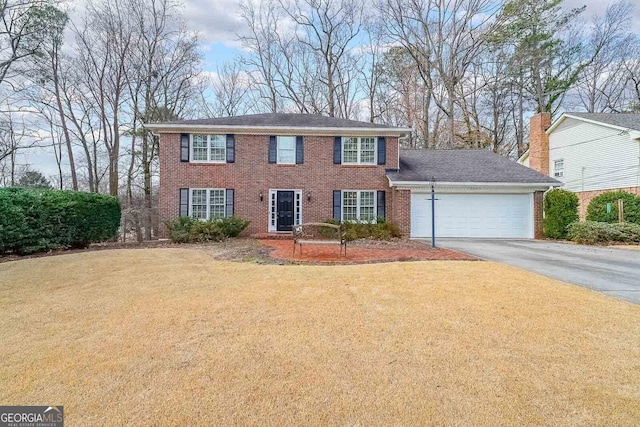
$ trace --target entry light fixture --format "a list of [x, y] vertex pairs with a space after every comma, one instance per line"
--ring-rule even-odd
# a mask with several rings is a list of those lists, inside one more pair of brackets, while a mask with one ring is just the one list
[[263, 201], [263, 193], [261, 190], [259, 193], [259, 200], [262, 201]]
[[311, 199], [311, 195], [310, 191], [307, 191], [306, 198], [307, 196], [307, 201], [309, 201], [310, 203]]

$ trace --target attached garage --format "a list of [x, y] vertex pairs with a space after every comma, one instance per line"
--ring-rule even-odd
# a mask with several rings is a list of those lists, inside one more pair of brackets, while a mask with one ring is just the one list
[[[452, 194], [438, 194], [435, 203], [436, 219], [435, 224], [437, 237], [501, 238], [534, 238], [533, 217], [533, 194], [492, 194], [454, 193]], [[432, 210], [431, 193], [412, 191], [411, 198], [411, 237], [416, 238], [431, 237], [432, 227]]]
[[[436, 238], [537, 238], [542, 236], [542, 196], [544, 191], [562, 184], [554, 179], [487, 150], [401, 150], [399, 170], [388, 170], [387, 175], [390, 185], [396, 192], [396, 200], [410, 200], [409, 234], [413, 238], [430, 238], [432, 234], [432, 216], [431, 185], [435, 190], [435, 222]], [[396, 217], [402, 217], [403, 206], [399, 202], [394, 206]]]

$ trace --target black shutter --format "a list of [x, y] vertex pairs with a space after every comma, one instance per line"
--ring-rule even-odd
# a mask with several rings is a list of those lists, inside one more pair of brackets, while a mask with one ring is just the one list
[[226, 162], [229, 163], [234, 163], [235, 161], [235, 138], [233, 134], [227, 134], [226, 137]]
[[377, 191], [377, 217], [386, 219], [386, 192], [384, 191]]
[[185, 133], [181, 133], [180, 145], [181, 151], [180, 158], [181, 162], [189, 162], [189, 149], [190, 135]]
[[188, 217], [189, 215], [189, 188], [180, 188], [179, 191], [179, 216], [182, 217]]
[[304, 145], [303, 136], [296, 136], [296, 164], [303, 164], [304, 162]]
[[226, 198], [225, 203], [226, 201], [225, 210], [225, 215], [226, 217], [230, 217], [234, 215], [234, 189], [226, 189]]
[[341, 221], [341, 212], [342, 194], [341, 190], [334, 190], [333, 193], [333, 218], [336, 220]]
[[269, 142], [268, 159], [269, 163], [277, 163], [277, 137], [273, 135], [269, 137]]
[[386, 138], [384, 137], [378, 137], [377, 146], [377, 164], [380, 165], [385, 165], [386, 163]]
[[333, 163], [336, 164], [341, 164], [342, 162], [342, 137], [338, 136], [336, 136], [334, 141], [333, 158]]

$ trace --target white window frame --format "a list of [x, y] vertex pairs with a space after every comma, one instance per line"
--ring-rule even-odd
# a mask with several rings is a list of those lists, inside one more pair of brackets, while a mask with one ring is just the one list
[[[226, 135], [220, 134], [212, 134], [197, 133], [193, 134], [190, 134], [190, 142], [189, 146], [190, 154], [190, 163], [212, 163], [221, 164], [226, 163], [227, 150], [226, 143]], [[207, 160], [194, 160], [193, 139], [194, 135], [206, 136]], [[223, 146], [224, 152], [222, 160], [211, 160], [211, 136], [216, 137], [222, 137], [224, 143]]]
[[[343, 165], [377, 165], [377, 143], [378, 145], [377, 137], [368, 137], [365, 136], [361, 137], [341, 137], [341, 157]], [[344, 145], [345, 139], [352, 139], [352, 138], [357, 140], [357, 162], [344, 162], [345, 143]], [[362, 139], [373, 139], [373, 162], [362, 162], [361, 158], [362, 156]]]
[[[565, 171], [564, 163], [564, 159], [556, 159], [558, 160], [554, 160], [554, 177], [559, 178], [565, 177], [564, 176], [564, 169]], [[560, 166], [562, 167], [558, 168], [558, 164], [562, 165]]]
[[[341, 217], [344, 222], [356, 222], [377, 223], [377, 190], [341, 190]], [[361, 192], [373, 192], [373, 219], [370, 221], [361, 220]], [[356, 212], [357, 220], [345, 220], [344, 217], [344, 193], [348, 192], [353, 192], [357, 193], [356, 198]]]
[[189, 188], [189, 204], [188, 206], [190, 215], [193, 219], [193, 192], [196, 191], [202, 190], [206, 191], [206, 202], [207, 200], [206, 208], [206, 218], [195, 218], [202, 221], [207, 221], [211, 219], [211, 202], [210, 204], [211, 196], [211, 191], [223, 191], [223, 214], [222, 218], [226, 218], [226, 192], [226, 188]]
[[[276, 137], [276, 164], [282, 164], [289, 165], [296, 164], [297, 146], [296, 136], [283, 135]], [[293, 154], [292, 161], [289, 162], [281, 161], [280, 154], [281, 148], [280, 143], [283, 138], [291, 139], [293, 142]]]
[[[277, 192], [282, 191], [294, 191], [294, 225], [298, 225], [303, 223], [303, 193], [301, 189], [270, 189], [268, 193], [269, 214], [268, 221], [268, 232], [277, 232]], [[287, 231], [282, 231], [279, 233], [290, 233]]]

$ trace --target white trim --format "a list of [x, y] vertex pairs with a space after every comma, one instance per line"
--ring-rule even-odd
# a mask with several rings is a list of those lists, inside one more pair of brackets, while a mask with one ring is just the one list
[[[345, 221], [344, 216], [344, 192], [356, 192], [356, 214], [358, 218], [355, 221], [359, 222], [363, 220], [360, 219], [360, 210], [361, 206], [360, 201], [362, 192], [373, 192], [373, 208], [374, 218], [370, 223], [375, 223], [377, 219], [377, 190], [371, 190], [367, 189], [363, 190], [345, 189], [341, 191], [341, 210], [340, 215], [341, 221]], [[347, 220], [351, 222], [354, 220]]]
[[[189, 163], [212, 164], [225, 164], [227, 156], [226, 135], [220, 134], [203, 133], [199, 132], [189, 133]], [[207, 155], [207, 160], [194, 160], [193, 151], [193, 135], [203, 135], [207, 137], [206, 143]], [[224, 160], [210, 160], [211, 149], [210, 140], [211, 136], [224, 136]]]
[[228, 130], [232, 131], [227, 133], [234, 133], [233, 131], [251, 131], [258, 134], [267, 134], [298, 135], [307, 133], [335, 135], [336, 134], [346, 133], [352, 135], [396, 136], [412, 132], [412, 128], [399, 128], [395, 127], [375, 128], [343, 127], [332, 127], [278, 126], [259, 126], [237, 125], [217, 125], [185, 124], [151, 123], [143, 125], [145, 128], [156, 131], [159, 133], [172, 133], [176, 131], [187, 130], [195, 133], [211, 131], [223, 131]]
[[[342, 165], [355, 166], [363, 165], [366, 166], [377, 165], [377, 156], [378, 142], [376, 137], [370, 136], [350, 136], [344, 137], [344, 135], [341, 139], [341, 155]], [[344, 162], [344, 154], [345, 148], [344, 140], [345, 138], [356, 139], [357, 161], [355, 162]], [[362, 151], [361, 146], [362, 142], [360, 141], [364, 138], [370, 139], [369, 138], [373, 139], [373, 151], [374, 157], [372, 162], [363, 163], [361, 160], [361, 153]]]
[[224, 211], [223, 218], [226, 218], [226, 197], [227, 193], [226, 188], [189, 188], [189, 198], [188, 203], [189, 217], [193, 218], [193, 212], [192, 195], [193, 191], [202, 190], [206, 191], [206, 218], [196, 218], [202, 221], [207, 221], [210, 219], [211, 211], [210, 194], [211, 190], [221, 190], [223, 193], [223, 209]]
[[570, 118], [588, 123], [599, 125], [623, 131], [634, 131], [634, 129], [628, 128], [623, 127], [600, 121], [585, 118], [572, 115], [571, 114], [563, 113], [546, 131], [547, 135], [548, 134], [552, 133], [555, 128], [561, 124], [565, 119]]
[[[276, 164], [287, 165], [296, 165], [297, 149], [297, 141], [295, 136], [291, 135], [276, 135]], [[293, 138], [293, 160], [290, 162], [284, 162], [280, 161], [280, 138]]]
[[[530, 191], [530, 192], [547, 190], [551, 187], [560, 187], [564, 183], [506, 183], [498, 182], [494, 183], [476, 182], [435, 182], [436, 191], [445, 192], [517, 192]], [[427, 181], [393, 181], [388, 177], [389, 183], [391, 187], [395, 187], [399, 189], [408, 189], [414, 191], [431, 191], [431, 183]]]
[[[564, 164], [564, 158], [560, 158], [562, 159], [557, 159], [553, 160], [553, 177], [556, 178], [563, 178], [564, 176], [565, 165]], [[562, 168], [558, 168], [558, 163], [562, 164]]]
[[534, 214], [535, 206], [534, 194], [532, 193], [530, 194], [529, 205], [529, 226], [530, 224], [529, 236], [530, 240], [535, 238], [535, 218]]
[[521, 164], [528, 158], [530, 153], [528, 148], [517, 160], [517, 162]]
[[[274, 214], [272, 203], [272, 195], [276, 197], [275, 202], [275, 209], [277, 209], [277, 192], [282, 191], [294, 191], [294, 225], [303, 223], [303, 189], [283, 189], [279, 188], [277, 189], [268, 189], [268, 219], [267, 228], [268, 232], [283, 233], [291, 233], [288, 231], [277, 231], [277, 215], [275, 218], [275, 222], [272, 227], [271, 219]], [[299, 220], [296, 216], [296, 199], [299, 195], [300, 201], [300, 211]]]

